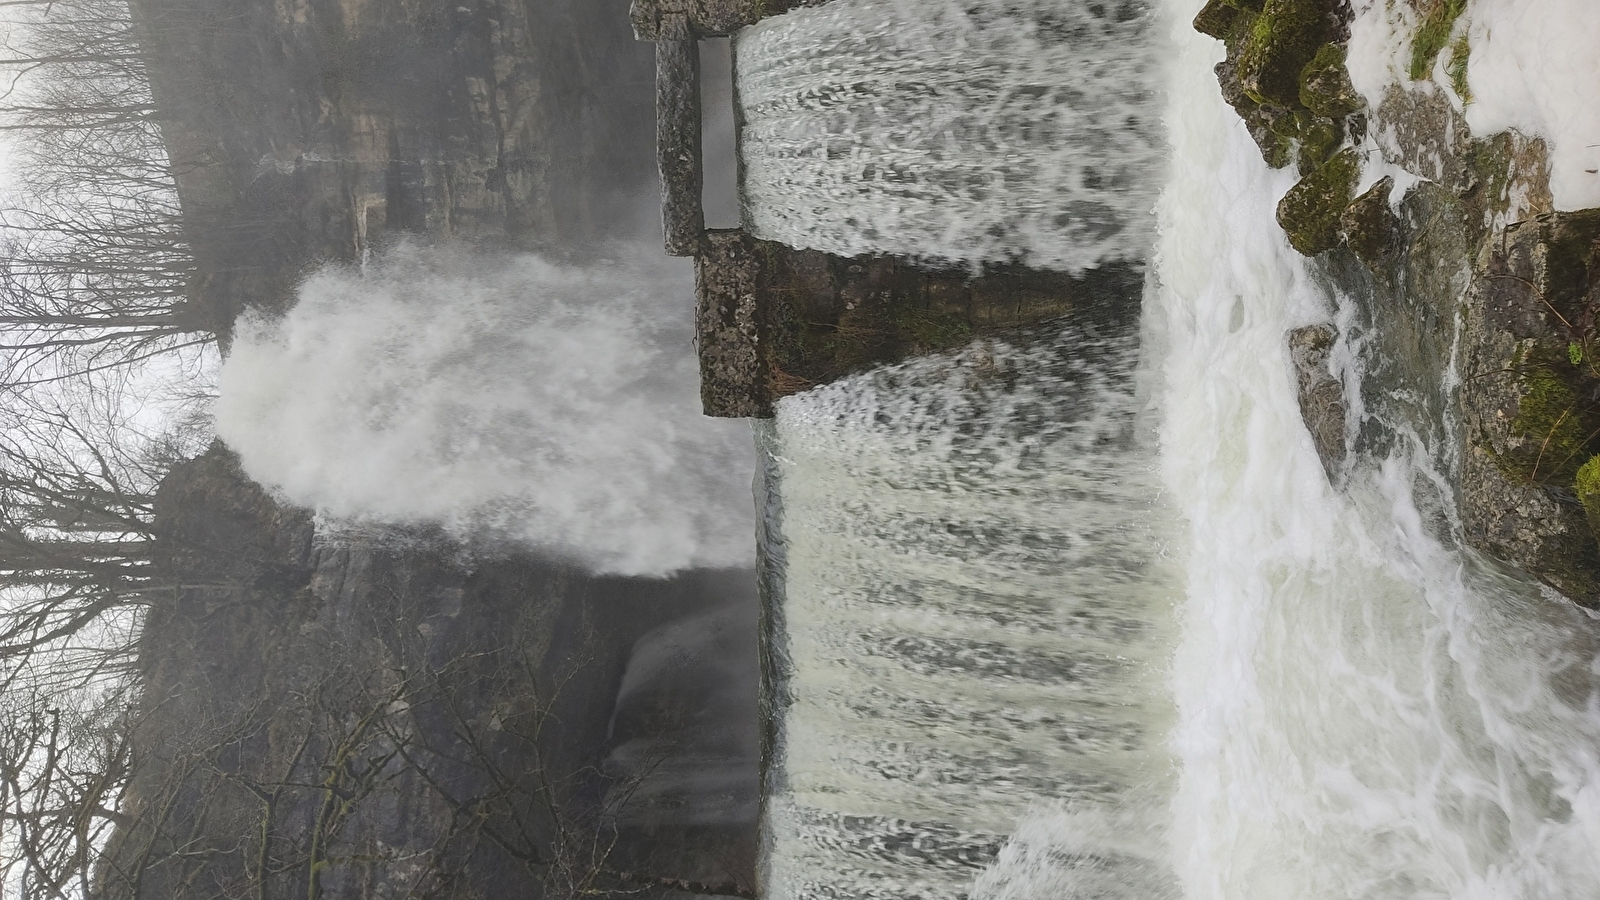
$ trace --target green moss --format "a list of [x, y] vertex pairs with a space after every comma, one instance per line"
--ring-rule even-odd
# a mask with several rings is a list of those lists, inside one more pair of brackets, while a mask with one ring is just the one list
[[1193, 19], [1193, 27], [1200, 33], [1219, 39], [1226, 39], [1231, 33], [1240, 13], [1238, 9], [1222, 0], [1210, 0]]
[[1517, 451], [1499, 454], [1496, 461], [1508, 476], [1526, 483], [1564, 482], [1574, 477], [1580, 463], [1588, 458], [1586, 447], [1589, 437], [1586, 412], [1580, 405], [1578, 396], [1567, 378], [1552, 365], [1534, 364], [1525, 369], [1521, 376], [1522, 396], [1519, 401], [1517, 414], [1510, 429], [1527, 443]]
[[1291, 245], [1302, 254], [1310, 256], [1332, 249], [1338, 244], [1340, 216], [1351, 201], [1360, 170], [1360, 157], [1352, 148], [1342, 151], [1291, 188], [1277, 206], [1277, 220], [1285, 232]]
[[1300, 75], [1330, 36], [1331, 9], [1329, 0], [1267, 0], [1260, 15], [1255, 19], [1239, 49], [1238, 60], [1239, 76], [1246, 92], [1256, 101], [1292, 107], [1299, 105]]
[[1301, 175], [1307, 175], [1319, 168], [1329, 160], [1343, 141], [1344, 135], [1338, 123], [1329, 119], [1307, 116], [1305, 124], [1300, 128], [1298, 164]]
[[1584, 509], [1592, 531], [1595, 535], [1600, 536], [1600, 455], [1591, 458], [1577, 470], [1574, 481], [1574, 490]]
[[1473, 102], [1467, 79], [1467, 67], [1470, 49], [1467, 35], [1461, 34], [1452, 46], [1450, 59], [1446, 67], [1452, 88], [1463, 103]]
[[1346, 51], [1340, 44], [1328, 43], [1323, 45], [1301, 72], [1299, 94], [1300, 103], [1317, 115], [1331, 119], [1336, 119], [1358, 112], [1364, 105], [1364, 101], [1354, 88], [1346, 66]]
[[907, 307], [900, 307], [892, 312], [892, 320], [896, 336], [916, 348], [916, 352], [931, 352], [963, 346], [972, 340], [974, 332], [970, 323], [960, 315]]
[[1412, 53], [1408, 75], [1414, 80], [1422, 80], [1429, 76], [1435, 59], [1446, 45], [1456, 20], [1465, 9], [1466, 0], [1434, 0], [1424, 14], [1423, 20], [1412, 40]]

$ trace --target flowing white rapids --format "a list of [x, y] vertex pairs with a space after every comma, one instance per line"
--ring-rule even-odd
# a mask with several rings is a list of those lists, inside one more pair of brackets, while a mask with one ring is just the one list
[[346, 521], [335, 528], [434, 522], [461, 538], [526, 543], [576, 559], [598, 572], [657, 576], [693, 566], [740, 566], [751, 562], [750, 437], [743, 424], [700, 416], [690, 317], [681, 299], [693, 292], [687, 267], [649, 259], [626, 247], [614, 262], [579, 268], [528, 255], [491, 258], [458, 249], [398, 246], [363, 269], [329, 267], [306, 280], [296, 306], [279, 321], [246, 320], [221, 371], [217, 431], [238, 453], [247, 473], [297, 502]]
[[[1600, 628], [1580, 610], [1465, 553], [1450, 541], [1448, 481], [1432, 461], [1454, 455], [1414, 436], [1451, 431], [1365, 413], [1401, 438], [1385, 458], [1361, 460], [1343, 492], [1330, 489], [1300, 421], [1284, 337], [1287, 328], [1318, 321], [1348, 322], [1349, 299], [1330, 296], [1273, 225], [1275, 203], [1294, 175], [1266, 170], [1238, 119], [1221, 103], [1211, 73], [1221, 46], [1180, 28], [1181, 49], [1168, 122], [1175, 166], [1160, 207], [1159, 302], [1145, 312], [1165, 344], [1147, 356], [1164, 374], [1162, 453], [1165, 479], [1191, 527], [1183, 639], [1172, 670], [1179, 720], [1172, 744], [1183, 765], [1174, 812], [1174, 864], [1190, 900], [1313, 898], [1504, 900], [1600, 897]], [[1359, 348], [1348, 327], [1336, 353], [1351, 396], [1362, 376]], [[1201, 4], [1182, 1], [1177, 18], [1185, 22]]]
[[1024, 812], [1043, 802], [1078, 835], [1066, 848], [1079, 884], [1121, 886], [1143, 898], [1171, 896], [1162, 825], [1172, 766], [1162, 744], [1172, 716], [1163, 681], [1177, 580], [1163, 552], [1170, 516], [1158, 503], [1152, 442], [1140, 437], [1132, 378], [1136, 340], [1101, 329], [1070, 327], [1035, 347], [980, 343], [957, 355], [919, 360], [783, 400], [764, 441], [774, 475], [785, 563], [781, 615], [789, 664], [777, 752], [768, 764], [766, 898], [951, 898], [964, 896]]
[[[1170, 0], [1174, 68], [1166, 125], [1174, 158], [1157, 214], [1156, 284], [1145, 301], [1141, 371], [1155, 387], [1161, 422], [1159, 463], [1138, 431], [1130, 346], [1072, 331], [1028, 347], [979, 345], [950, 357], [915, 361], [785, 400], [764, 438], [775, 660], [788, 679], [774, 687], [774, 743], [765, 816], [764, 897], [1066, 899], [1070, 898], [1552, 900], [1600, 895], [1600, 623], [1566, 601], [1461, 549], [1453, 538], [1450, 421], [1406, 421], [1450, 403], [1358, 402], [1384, 392], [1362, 360], [1383, 343], [1359, 332], [1352, 304], [1286, 245], [1273, 211], [1294, 175], [1270, 171], [1214, 83], [1221, 45], [1187, 29], [1200, 0]], [[1300, 417], [1284, 335], [1293, 326], [1332, 320], [1343, 329], [1333, 357], [1353, 402], [1350, 427], [1389, 433], [1380, 455], [1355, 456], [1343, 488], [1330, 488]], [[882, 244], [954, 234], [933, 256], [988, 259], [983, 240], [960, 244], [967, 205], [925, 204], [928, 220]], [[835, 191], [818, 230], [857, 215], [852, 193]], [[741, 79], [767, 65], [748, 37], [739, 41]], [[888, 124], [860, 123], [850, 140], [871, 146]], [[835, 159], [840, 183], [851, 180], [847, 153]], [[873, 185], [861, 204], [868, 214], [884, 195]], [[752, 206], [769, 202], [747, 173]]]
[[1151, 242], [1149, 211], [1159, 188], [1161, 151], [1159, 87], [1162, 74], [1147, 0], [837, 0], [772, 18], [738, 33], [735, 50], [746, 227], [760, 237], [847, 256], [876, 252], [969, 265], [1020, 260], [1034, 266], [1077, 270], [1111, 259], [1143, 260]]

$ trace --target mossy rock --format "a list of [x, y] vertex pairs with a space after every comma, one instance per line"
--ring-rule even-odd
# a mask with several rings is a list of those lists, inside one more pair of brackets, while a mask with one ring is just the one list
[[1360, 171], [1360, 158], [1354, 149], [1346, 148], [1290, 189], [1280, 202], [1277, 209], [1277, 219], [1294, 249], [1308, 257], [1334, 248], [1339, 243], [1341, 214], [1350, 203]]
[[1523, 439], [1520, 447], [1496, 454], [1496, 463], [1508, 478], [1527, 484], [1567, 484], [1574, 479], [1580, 466], [1591, 457], [1588, 446], [1596, 427], [1596, 417], [1581, 401], [1576, 383], [1583, 378], [1577, 368], [1564, 361], [1529, 362], [1522, 367], [1519, 376], [1521, 396], [1518, 401], [1518, 411], [1510, 426], [1512, 433]]
[[1389, 199], [1394, 183], [1392, 177], [1385, 176], [1346, 207], [1340, 217], [1340, 227], [1347, 245], [1357, 258], [1373, 270], [1377, 269], [1399, 242], [1400, 221], [1390, 208]]
[[1583, 507], [1592, 532], [1596, 535], [1600, 535], [1600, 455], [1590, 458], [1576, 473], [1574, 481], [1574, 491]]
[[1299, 149], [1297, 157], [1299, 170], [1302, 175], [1309, 175], [1327, 162], [1339, 148], [1345, 137], [1339, 122], [1319, 117], [1302, 114], [1296, 119], [1302, 120], [1298, 129]]
[[1346, 66], [1346, 51], [1340, 44], [1328, 43], [1321, 47], [1313, 58], [1302, 70], [1298, 97], [1301, 104], [1318, 116], [1336, 119], [1361, 111], [1365, 101], [1354, 88]]
[[1293, 144], [1298, 130], [1292, 111], [1282, 107], [1260, 104], [1246, 95], [1238, 79], [1236, 68], [1231, 60], [1225, 60], [1214, 68], [1223, 98], [1241, 118], [1261, 152], [1265, 162], [1273, 168], [1282, 168], [1291, 161]]
[[1240, 47], [1237, 62], [1240, 79], [1247, 93], [1256, 101], [1293, 107], [1300, 104], [1300, 75], [1332, 35], [1333, 15], [1330, 0], [1267, 0], [1260, 15], [1254, 19]]
[[1195, 17], [1192, 24], [1196, 32], [1221, 40], [1228, 39], [1240, 15], [1240, 10], [1223, 0], [1210, 0]]

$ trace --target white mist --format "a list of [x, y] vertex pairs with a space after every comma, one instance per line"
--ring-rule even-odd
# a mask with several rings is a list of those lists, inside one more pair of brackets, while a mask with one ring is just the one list
[[441, 524], [459, 536], [518, 541], [577, 559], [601, 573], [660, 576], [690, 566], [742, 566], [753, 562], [752, 451], [748, 424], [700, 416], [690, 314], [693, 288], [687, 266], [634, 253], [610, 264], [576, 268], [529, 255], [493, 258], [400, 246], [364, 269], [325, 269], [303, 284], [298, 305], [279, 321], [244, 320], [221, 373], [216, 427], [253, 477], [281, 491], [289, 500], [341, 517], [381, 522]]

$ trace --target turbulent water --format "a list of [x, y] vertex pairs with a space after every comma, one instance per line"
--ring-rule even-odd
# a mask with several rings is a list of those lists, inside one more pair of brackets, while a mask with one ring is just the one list
[[1068, 328], [1032, 347], [983, 342], [955, 356], [918, 360], [784, 400], [764, 442], [780, 489], [788, 700], [773, 766], [780, 783], [766, 810], [768, 897], [932, 898], [961, 896], [1027, 810], [1042, 803], [1082, 832], [1069, 846], [1082, 884], [1123, 884], [1149, 898], [1171, 895], [1161, 826], [1171, 764], [1162, 744], [1172, 716], [1163, 683], [1177, 579], [1164, 557], [1171, 515], [1158, 504], [1153, 443], [1141, 436], [1131, 375], [1136, 344], [1127, 330]]
[[965, 265], [1021, 260], [1037, 266], [1077, 270], [1110, 259], [1143, 259], [1151, 241], [1149, 210], [1159, 187], [1161, 149], [1158, 57], [1151, 10], [1144, 0], [981, 0], [837, 0], [770, 19], [739, 33], [735, 46], [746, 227], [760, 237], [848, 256], [878, 251]]
[[[765, 819], [764, 878], [767, 897], [1274, 900], [1285, 897], [1501, 900], [1600, 896], [1600, 622], [1561, 598], [1460, 548], [1452, 515], [1451, 360], [1433, 360], [1443, 379], [1375, 363], [1384, 342], [1314, 265], [1292, 253], [1274, 222], [1274, 206], [1295, 176], [1270, 170], [1214, 84], [1221, 46], [1187, 29], [1199, 2], [1171, 0], [1171, 40], [1145, 23], [1157, 53], [1174, 59], [1165, 128], [1173, 160], [1151, 233], [1154, 263], [1137, 352], [1130, 337], [1074, 330], [1021, 347], [982, 343], [953, 356], [915, 361], [785, 400], [765, 435], [778, 661], [788, 680], [773, 686], [777, 730]], [[1034, 237], [965, 232], [975, 205], [1011, 211], [1007, 199], [917, 197], [919, 222], [879, 227], [890, 191], [873, 153], [900, 151], [907, 107], [857, 108], [784, 120], [789, 133], [747, 117], [747, 201], [762, 233], [803, 245], [976, 260], [1012, 254], [1070, 267], [1123, 249], [1079, 244], [1041, 253]], [[922, 60], [888, 5], [835, 0], [831, 17], [782, 17], [738, 42], [740, 88], [747, 115], [780, 97], [838, 96], [813, 86], [827, 72], [946, 69], [943, 83], [999, 84], [962, 68], [965, 51], [985, 66], [993, 45], [943, 35]], [[1330, 486], [1300, 417], [1284, 333], [1315, 321], [1340, 325], [1333, 363], [1352, 401], [1348, 433], [1366, 435], [1337, 488]], [[928, 27], [982, 28], [1030, 4], [970, 2], [965, 21], [929, 0]], [[893, 54], [862, 46], [840, 17], [883, 10]], [[1160, 453], [1140, 439], [1138, 383], [1153, 385]], [[1040, 98], [1062, 98], [1085, 66], [1039, 69]], [[982, 125], [1007, 114], [1002, 91], [948, 113]], [[1050, 191], [1024, 179], [1016, 209], [1084, 186], [1064, 169]], [[783, 153], [776, 146], [826, 148], [842, 133], [845, 152]], [[1110, 3], [1053, 3], [1067, 19]]]
[[290, 500], [360, 525], [364, 523], [439, 523], [461, 538], [525, 543], [574, 558], [601, 572], [657, 576], [687, 567], [749, 565], [753, 551], [749, 474], [754, 465], [747, 426], [700, 416], [688, 298], [693, 292], [687, 269], [626, 250], [610, 263], [573, 268], [532, 255], [493, 259], [462, 252], [401, 247], [362, 269], [326, 269], [303, 284], [298, 305], [281, 320], [245, 322], [221, 371], [216, 426], [253, 477], [282, 491]]

